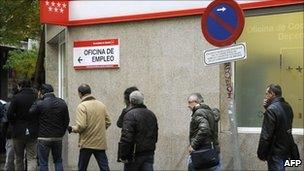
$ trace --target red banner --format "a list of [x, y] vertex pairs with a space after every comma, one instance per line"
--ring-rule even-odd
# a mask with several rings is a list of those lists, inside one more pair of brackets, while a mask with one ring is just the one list
[[68, 0], [40, 0], [40, 22], [42, 23], [49, 24], [64, 25], [68, 25], [69, 17], [69, 11]]

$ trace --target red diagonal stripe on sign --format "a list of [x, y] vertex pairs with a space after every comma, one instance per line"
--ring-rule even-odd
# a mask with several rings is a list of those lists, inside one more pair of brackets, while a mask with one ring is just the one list
[[221, 18], [216, 14], [213, 12], [211, 12], [210, 15], [211, 18], [215, 20], [218, 24], [225, 28], [226, 30], [232, 34], [233, 34], [234, 30], [235, 30], [231, 25], [227, 23]]

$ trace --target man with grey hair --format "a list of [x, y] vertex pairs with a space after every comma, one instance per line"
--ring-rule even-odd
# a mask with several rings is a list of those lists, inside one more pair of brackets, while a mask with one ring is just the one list
[[195, 165], [192, 158], [191, 153], [204, 149], [208, 149], [212, 148], [216, 149], [215, 151], [219, 154], [220, 150], [218, 140], [218, 133], [219, 109], [212, 109], [207, 105], [203, 103], [204, 101], [202, 95], [199, 93], [192, 93], [188, 98], [188, 107], [192, 112], [190, 126], [190, 133], [189, 139], [190, 143], [189, 148], [189, 153], [191, 157], [189, 157], [189, 161], [188, 170], [190, 171], [197, 170], [207, 170], [209, 171], [220, 170], [220, 166], [219, 162], [210, 163], [203, 165]]
[[138, 91], [134, 91], [134, 92], [130, 94], [130, 103], [134, 105], [144, 104], [143, 103], [144, 98], [142, 93]]
[[157, 119], [153, 112], [148, 109], [144, 104], [144, 97], [142, 93], [138, 91], [133, 91], [130, 95], [130, 102], [131, 108], [125, 115], [123, 119], [122, 135], [120, 140], [119, 145], [118, 157], [121, 162], [125, 163], [124, 168], [125, 171], [132, 171], [136, 170], [149, 171], [153, 171], [154, 156], [154, 152], [156, 147], [156, 143], [158, 138], [158, 128]]
[[200, 104], [204, 102], [204, 100], [201, 94], [199, 93], [195, 93], [191, 94], [188, 98], [188, 100], [191, 99], [196, 101]]

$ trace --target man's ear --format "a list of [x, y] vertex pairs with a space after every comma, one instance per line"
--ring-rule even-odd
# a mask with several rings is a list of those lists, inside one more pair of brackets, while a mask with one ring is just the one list
[[78, 92], [78, 95], [81, 99], [82, 97], [82, 96], [80, 92]]
[[270, 91], [270, 94], [273, 96], [271, 97], [275, 97], [276, 96], [274, 92]]

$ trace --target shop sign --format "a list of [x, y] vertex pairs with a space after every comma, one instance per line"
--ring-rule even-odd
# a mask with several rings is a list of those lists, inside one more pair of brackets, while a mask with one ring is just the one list
[[204, 51], [203, 56], [203, 60], [205, 65], [211, 65], [225, 63], [239, 60], [243, 60], [247, 58], [246, 45], [245, 43], [239, 43], [241, 44], [237, 44], [223, 48], [209, 49]]
[[111, 68], [119, 68], [119, 44], [118, 39], [105, 39], [107, 40], [102, 40], [82, 41], [78, 41], [74, 42], [73, 57], [74, 69], [78, 70], [83, 69], [90, 69]]

